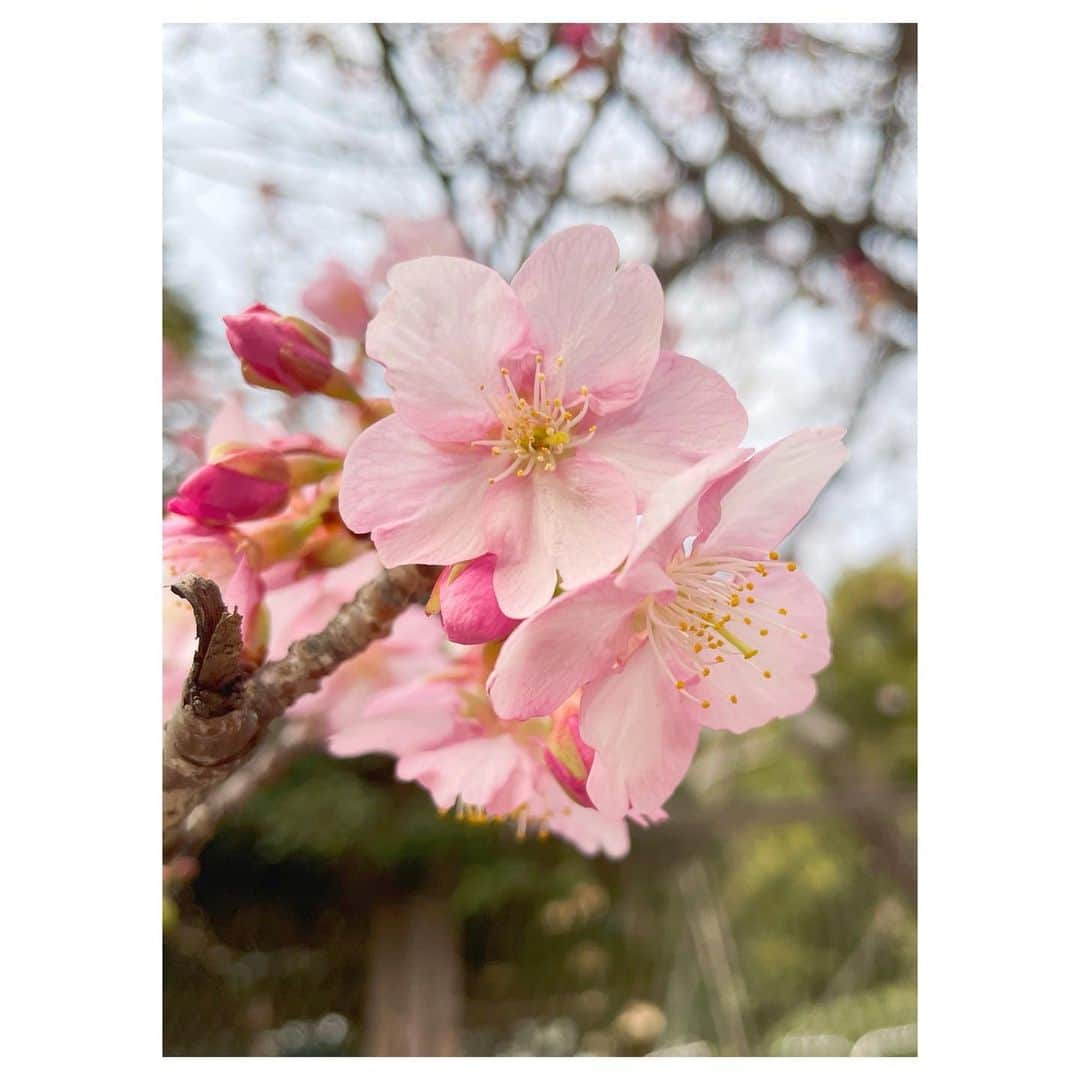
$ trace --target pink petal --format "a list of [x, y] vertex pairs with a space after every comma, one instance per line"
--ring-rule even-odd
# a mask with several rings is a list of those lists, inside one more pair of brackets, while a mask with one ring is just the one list
[[611, 572], [625, 557], [633, 535], [636, 500], [626, 480], [617, 468], [579, 453], [548, 473], [538, 469], [525, 478], [512, 476], [491, 486], [484, 506], [486, 549], [497, 556], [493, 587], [502, 610], [511, 618], [524, 618], [535, 612], [552, 597], [558, 572], [567, 591]]
[[674, 586], [665, 574], [672, 555], [682, 549], [684, 540], [698, 531], [697, 503], [703, 491], [708, 490], [717, 480], [738, 467], [752, 453], [747, 448], [726, 450], [706, 458], [665, 482], [651, 496], [641, 517], [624, 567], [615, 581], [620, 587], [640, 593], [655, 593], [665, 600], [672, 599]]
[[489, 487], [486, 479], [500, 465], [492, 456], [475, 449], [431, 442], [408, 427], [396, 413], [371, 426], [354, 440], [345, 461], [339, 502], [342, 519], [356, 533], [370, 533], [383, 564], [390, 567], [414, 562], [441, 565], [473, 558], [486, 552], [482, 526], [482, 510]]
[[551, 395], [571, 397], [583, 384], [588, 387], [593, 410], [599, 414], [614, 412], [635, 402], [641, 395], [657, 362], [664, 315], [663, 292], [654, 272], [647, 265], [627, 264], [616, 271], [620, 252], [612, 232], [604, 227], [585, 225], [564, 230], [543, 243], [523, 265], [511, 283], [528, 314], [532, 343], [550, 362], [562, 355], [566, 364], [558, 370], [560, 386], [548, 365]]
[[[740, 605], [738, 612], [747, 612], [729, 623], [729, 628], [758, 653], [750, 660], [745, 660], [733, 649], [724, 648], [725, 662], [711, 665], [711, 674], [696, 690], [698, 696], [707, 682], [711, 707], [702, 711], [700, 719], [707, 726], [741, 733], [778, 717], [798, 714], [808, 707], [816, 694], [812, 675], [829, 663], [830, 649], [825, 602], [813, 583], [800, 572], [789, 572], [782, 568], [768, 571], [768, 577], [754, 580], [754, 606]], [[742, 618], [751, 618], [750, 626], [742, 622]]]
[[651, 646], [643, 644], [620, 671], [590, 684], [583, 692], [581, 710], [581, 735], [596, 751], [586, 790], [598, 811], [609, 816], [622, 816], [631, 809], [647, 814], [657, 812], [685, 776], [698, 742], [701, 709], [692, 705], [676, 691], [670, 678], [660, 665]]
[[610, 578], [606, 578], [562, 595], [517, 628], [503, 645], [486, 689], [497, 714], [507, 719], [519, 719], [550, 714], [583, 685], [609, 671], [629, 642], [632, 614], [639, 598], [615, 587]]
[[663, 352], [654, 372], [638, 402], [599, 423], [588, 451], [619, 466], [628, 475], [641, 505], [669, 478], [708, 456], [739, 445], [747, 430], [747, 416], [731, 387], [720, 375], [693, 359], [671, 352]]
[[497, 422], [487, 395], [501, 392], [503, 385], [499, 370], [505, 356], [521, 343], [527, 328], [524, 310], [509, 285], [492, 270], [470, 260], [441, 256], [431, 256], [398, 264], [389, 273], [390, 291], [367, 330], [366, 343], [368, 354], [385, 367], [387, 383], [392, 387], [394, 408], [412, 428], [433, 440], [462, 441], [483, 437]]
[[748, 548], [764, 550], [777, 546], [804, 516], [820, 491], [847, 458], [848, 452], [841, 440], [844, 432], [841, 428], [803, 430], [777, 442], [751, 459], [743, 476], [721, 500], [719, 524], [698, 548], [704, 552]]
[[624, 817], [605, 817], [594, 809], [585, 808], [575, 803], [551, 781], [551, 777], [541, 777], [537, 784], [536, 816], [541, 817], [552, 833], [572, 843], [587, 856], [603, 854], [612, 859], [621, 859], [628, 853], [630, 846], [629, 828]]
[[241, 443], [251, 445], [261, 445], [285, 434], [284, 430], [279, 424], [263, 425], [250, 418], [245, 411], [239, 394], [233, 393], [226, 396], [224, 403], [215, 414], [206, 433], [205, 446], [209, 452], [223, 443]]
[[494, 813], [505, 812], [501, 809], [490, 810], [498, 797], [506, 794], [508, 788], [520, 789], [520, 773], [532, 770], [527, 753], [509, 734], [491, 738], [475, 737], [449, 743], [445, 746], [404, 756], [398, 762], [396, 776], [403, 781], [416, 780], [429, 790], [436, 805], [443, 809], [451, 807], [460, 797], [466, 804], [483, 807]]
[[362, 711], [347, 715], [340, 708], [332, 713], [326, 743], [330, 754], [343, 757], [378, 752], [400, 755], [412, 754], [436, 745], [452, 734], [460, 701], [459, 690], [448, 682], [431, 681], [392, 687], [370, 696]]

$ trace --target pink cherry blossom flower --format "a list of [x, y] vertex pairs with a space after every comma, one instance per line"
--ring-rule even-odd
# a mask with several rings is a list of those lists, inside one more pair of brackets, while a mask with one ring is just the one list
[[336, 260], [330, 260], [325, 263], [320, 276], [313, 281], [302, 294], [302, 302], [305, 308], [334, 332], [343, 337], [362, 340], [371, 317], [363, 284], [352, 277], [344, 265]]
[[521, 622], [506, 616], [499, 607], [493, 588], [495, 556], [486, 555], [467, 563], [461, 563], [446, 567], [436, 582], [428, 608], [429, 613], [438, 612], [445, 632], [450, 641], [467, 645], [480, 644], [505, 638]]
[[371, 268], [371, 280], [376, 283], [385, 281], [390, 270], [398, 263], [422, 257], [439, 255], [452, 257], [469, 258], [470, 254], [457, 226], [445, 216], [425, 219], [390, 218], [384, 221], [385, 245], [383, 251], [376, 259]]
[[[339, 711], [340, 721], [326, 740], [329, 752], [344, 756], [380, 751], [398, 755], [397, 778], [424, 786], [441, 812], [457, 808], [458, 816], [472, 822], [513, 821], [520, 838], [532, 829], [542, 837], [553, 832], [591, 855], [601, 852], [615, 859], [624, 856], [629, 849], [629, 833], [624, 816], [607, 817], [570, 799], [545, 764], [544, 755], [552, 723], [546, 716], [504, 722], [494, 715], [483, 689], [485, 669], [481, 648], [460, 649], [442, 672], [375, 693], [350, 717]], [[633, 819], [649, 825], [649, 819], [638, 815]]]
[[828, 662], [830, 651], [824, 602], [816, 587], [775, 551], [846, 457], [840, 428], [800, 431], [745, 461], [741, 451], [708, 458], [667, 483], [649, 503], [623, 570], [562, 596], [517, 629], [505, 643], [488, 684], [492, 704], [500, 716], [542, 715], [582, 686], [580, 735], [596, 751], [585, 790], [596, 808], [608, 815], [658, 810], [684, 776], [697, 745], [700, 725], [740, 732], [807, 708], [815, 694], [814, 674]]
[[[290, 708], [290, 714], [307, 721], [339, 747], [348, 745], [347, 737], [342, 737], [376, 692], [441, 671], [448, 663], [446, 641], [436, 622], [428, 618], [419, 606], [410, 606], [395, 621], [389, 637], [373, 643], [325, 678], [317, 692], [302, 697]], [[283, 656], [292, 643], [309, 634], [322, 630], [340, 607], [383, 569], [375, 555], [370, 554], [268, 592], [266, 602], [270, 614], [271, 630], [268, 654], [271, 660]], [[423, 737], [427, 717], [417, 716], [413, 729], [397, 733], [404, 742]], [[363, 752], [397, 747], [382, 747], [373, 736]]]
[[664, 312], [662, 289], [651, 268], [638, 264], [618, 265], [618, 247], [609, 229], [584, 225], [563, 231], [540, 246], [508, 284], [491, 269], [467, 260], [431, 257], [400, 264], [390, 274], [391, 290], [368, 330], [367, 350], [385, 369], [396, 413], [362, 432], [347, 455], [340, 499], [342, 518], [356, 532], [369, 532], [386, 566], [415, 562], [445, 565], [494, 554], [493, 586], [500, 608], [510, 618], [528, 617], [551, 598], [558, 578], [570, 590], [612, 571], [629, 552], [637, 511], [663, 480], [716, 451], [737, 445], [746, 431], [746, 414], [725, 379], [690, 358], [659, 351]]

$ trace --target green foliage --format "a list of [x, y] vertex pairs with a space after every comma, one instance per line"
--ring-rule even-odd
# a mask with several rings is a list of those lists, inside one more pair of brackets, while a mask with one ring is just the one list
[[882, 769], [896, 782], [914, 783], [916, 771], [915, 743], [917, 616], [915, 573], [902, 566], [887, 563], [848, 575], [837, 587], [830, 603], [830, 625], [833, 641], [833, 661], [819, 678], [820, 701], [850, 726], [858, 759], [866, 766]]
[[181, 296], [166, 287], [163, 291], [163, 339], [182, 356], [186, 356], [193, 351], [199, 334], [199, 324], [195, 312]]

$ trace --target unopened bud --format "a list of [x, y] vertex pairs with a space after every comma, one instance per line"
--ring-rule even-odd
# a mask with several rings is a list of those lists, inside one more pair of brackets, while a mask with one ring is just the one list
[[290, 495], [290, 471], [283, 454], [270, 448], [239, 447], [229, 444], [214, 449], [209, 462], [186, 478], [168, 504], [169, 511], [209, 524], [222, 525], [259, 519], [277, 514], [287, 506]]
[[498, 605], [493, 586], [495, 555], [488, 554], [468, 562], [456, 564], [445, 568], [438, 578], [427, 608], [429, 614], [440, 613], [443, 626], [449, 640], [461, 644], [482, 644], [507, 637], [520, 621], [507, 617]]
[[237, 315], [225, 316], [228, 343], [240, 360], [244, 377], [249, 384], [281, 391], [294, 397], [310, 391], [354, 402], [359, 398], [349, 378], [331, 364], [332, 346], [328, 336], [301, 318], [283, 316], [262, 304], [256, 304]]
[[553, 714], [551, 728], [544, 751], [545, 762], [554, 777], [569, 797], [583, 807], [590, 808], [595, 807], [586, 790], [586, 785], [594, 757], [594, 750], [581, 740], [579, 729], [579, 712], [577, 704], [567, 703]]

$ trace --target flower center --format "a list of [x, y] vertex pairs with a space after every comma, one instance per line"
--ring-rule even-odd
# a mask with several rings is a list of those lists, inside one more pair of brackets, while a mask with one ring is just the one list
[[[755, 578], [763, 579], [780, 568], [795, 571], [795, 562], [777, 565], [779, 554], [771, 551], [761, 560], [725, 555], [678, 558], [667, 570], [676, 586], [676, 599], [663, 605], [650, 600], [646, 615], [646, 630], [651, 646], [680, 693], [707, 709], [712, 705], [704, 683], [721, 664], [747, 662], [766, 679], [772, 679], [772, 671], [755, 661], [762, 649], [747, 643], [751, 641], [764, 648], [770, 632], [794, 635], [802, 641], [809, 636], [787, 624], [788, 609], [773, 605], [755, 594]], [[727, 696], [732, 705], [738, 705], [737, 694]]]
[[[488, 480], [491, 485], [510, 476], [525, 477], [537, 469], [548, 472], [554, 471], [559, 458], [588, 441], [597, 430], [594, 423], [583, 434], [577, 430], [589, 410], [589, 390], [582, 385], [578, 398], [568, 406], [561, 397], [549, 398], [547, 394], [544, 356], [537, 354], [535, 360], [532, 401], [519, 394], [507, 368], [500, 369], [506, 392], [500, 396], [489, 395], [486, 386], [480, 385], [503, 429], [500, 437], [473, 441], [472, 446], [489, 447], [492, 456], [505, 456], [510, 460], [503, 472]], [[561, 356], [554, 361], [556, 368], [561, 368], [564, 360]]]

